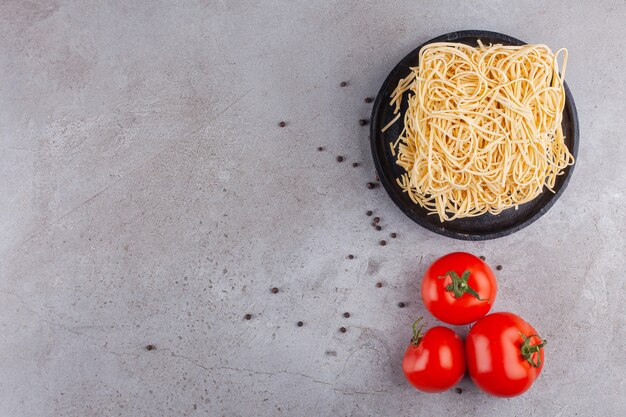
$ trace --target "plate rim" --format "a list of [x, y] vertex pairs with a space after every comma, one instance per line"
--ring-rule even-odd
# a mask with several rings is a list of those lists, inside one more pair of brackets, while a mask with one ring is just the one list
[[376, 171], [386, 192], [397, 207], [409, 218], [420, 226], [440, 235], [461, 240], [478, 241], [495, 239], [510, 235], [530, 225], [541, 217], [555, 204], [567, 187], [578, 161], [579, 133], [579, 125], [577, 109], [571, 91], [564, 80], [564, 88], [567, 106], [571, 112], [571, 122], [573, 134], [571, 140], [572, 144], [569, 150], [575, 159], [575, 163], [569, 167], [561, 186], [552, 196], [535, 214], [523, 221], [507, 228], [493, 232], [479, 233], [463, 233], [446, 228], [444, 223], [440, 226], [434, 225], [413, 214], [405, 205], [392, 191], [396, 180], [387, 178], [380, 161], [384, 156], [379, 155], [377, 147], [377, 141], [382, 135], [375, 130], [379, 127], [376, 122], [378, 114], [386, 103], [382, 103], [382, 98], [398, 68], [415, 55], [427, 44], [444, 41], [449, 42], [468, 37], [491, 37], [521, 44], [527, 44], [526, 42], [502, 33], [482, 30], [462, 30], [444, 34], [431, 39], [423, 43], [411, 51], [392, 68], [382, 84], [373, 104], [370, 127], [370, 145]]

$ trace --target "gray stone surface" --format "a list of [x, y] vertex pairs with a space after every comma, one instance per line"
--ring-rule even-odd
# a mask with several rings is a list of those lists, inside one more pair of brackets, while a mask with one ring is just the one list
[[[445, 415], [518, 416], [626, 416], [625, 210], [626, 104], [624, 89], [626, 4], [621, 0], [549, 2], [308, 1], [3, 1], [0, 9], [0, 416], [422, 416]], [[493, 242], [461, 242], [438, 236], [411, 223], [379, 189], [368, 191], [364, 184], [374, 176], [366, 129], [356, 123], [372, 109], [363, 99], [375, 95], [388, 72], [408, 51], [433, 36], [460, 29], [488, 29], [570, 50], [567, 79], [578, 105], [581, 127], [580, 156], [569, 188], [547, 215], [525, 230]], [[460, 384], [464, 393], [421, 394], [406, 384], [399, 366], [414, 317], [426, 313], [419, 300], [418, 281], [429, 262], [454, 249], [485, 255], [491, 265], [503, 265], [495, 310], [516, 312], [526, 318], [549, 340], [543, 373], [531, 391], [517, 399], [497, 399], [481, 394], [467, 377]], [[365, 213], [369, 208], [382, 218], [383, 232], [373, 230]], [[383, 248], [377, 243], [393, 230], [400, 235]]]

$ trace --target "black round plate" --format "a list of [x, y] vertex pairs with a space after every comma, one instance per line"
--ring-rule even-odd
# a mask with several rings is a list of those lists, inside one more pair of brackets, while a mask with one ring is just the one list
[[[553, 193], [546, 189], [535, 199], [520, 206], [517, 210], [513, 208], [505, 210], [498, 215], [486, 214], [475, 217], [458, 219], [441, 223], [437, 215], [428, 215], [427, 211], [411, 201], [398, 185], [396, 179], [404, 173], [404, 169], [396, 164], [396, 159], [391, 153], [389, 142], [395, 142], [403, 128], [403, 117], [385, 132], [381, 134], [381, 129], [394, 117], [392, 108], [389, 104], [391, 95], [399, 80], [407, 76], [411, 67], [418, 66], [419, 52], [424, 45], [436, 42], [456, 42], [476, 46], [479, 38], [484, 44], [497, 43], [508, 45], [524, 45], [522, 41], [503, 34], [485, 31], [468, 30], [446, 34], [430, 40], [409, 53], [390, 73], [380, 89], [372, 110], [370, 139], [374, 162], [381, 182], [394, 203], [411, 219], [422, 226], [436, 233], [454, 238], [466, 240], [486, 240], [505, 236], [513, 233], [527, 226], [540, 217], [553, 205], [565, 189], [573, 170], [573, 166], [567, 167], [557, 179]], [[566, 100], [562, 124], [565, 137], [565, 142], [573, 156], [577, 158], [579, 132], [576, 108], [570, 91], [565, 83]], [[407, 106], [406, 97], [402, 104], [401, 112], [405, 113]]]

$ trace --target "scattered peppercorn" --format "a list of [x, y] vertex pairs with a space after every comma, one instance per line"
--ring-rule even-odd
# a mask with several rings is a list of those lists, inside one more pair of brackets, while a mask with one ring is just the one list
[[373, 219], [374, 223], [376, 223], [380, 222], [380, 217], [376, 217]]
[[373, 189], [377, 186], [374, 183], [370, 182], [367, 183], [367, 188], [369, 189]]
[[298, 327], [302, 327], [304, 325], [303, 321], [299, 321], [297, 324]]
[[364, 99], [365, 103], [370, 103], [374, 100], [370, 97], [367, 97]]
[[146, 350], [150, 351], [155, 349], [155, 346], [151, 344], [149, 344], [146, 346]]
[[340, 84], [341, 87], [345, 87], [349, 84], [345, 81], [342, 81]]
[[376, 285], [377, 288], [380, 288], [384, 285], [380, 282], [378, 282]]
[[279, 124], [279, 125], [281, 128], [286, 126], [286, 123], [283, 121], [282, 120]]
[[250, 314], [245, 314], [244, 319], [246, 320], [250, 320], [252, 317], [252, 315]]
[[360, 119], [359, 122], [360, 126], [366, 126], [368, 124], [368, 120], [364, 119]]
[[349, 256], [348, 254], [348, 259], [354, 259], [354, 255], [350, 254]]
[[346, 318], [349, 318], [350, 317], [350, 313], [348, 312], [346, 312], [342, 315]]
[[381, 246], [384, 246], [388, 243], [384, 240], [381, 240], [380, 243]]
[[271, 290], [271, 292], [275, 294], [279, 292], [279, 289], [277, 287], [273, 287]]
[[370, 216], [374, 213], [370, 210], [368, 210], [366, 213], [367, 216]]
[[502, 265], [497, 265], [496, 268], [498, 270], [502, 270], [503, 269]]
[[356, 162], [352, 164], [353, 167], [357, 167], [360, 165]]
[[407, 305], [403, 302], [399, 302], [398, 305], [398, 307], [403, 308]]
[[380, 181], [379, 177], [376, 173], [375, 178], [375, 180], [378, 181]]
[[376, 225], [375, 228], [377, 231], [381, 231], [382, 229], [382, 227], [378, 225]]
[[339, 163], [343, 161], [345, 159], [341, 156], [337, 156], [337, 157], [336, 159], [338, 163], [339, 161]]
[[397, 233], [393, 232], [390, 234], [391, 239], [392, 238], [396, 238], [397, 237]]
[[342, 327], [338, 330], [342, 333], [346, 333], [347, 331], [348, 330], [344, 327]]
[[484, 261], [486, 260], [485, 256], [481, 256], [483, 255], [479, 256], [480, 259]]
[[325, 149], [321, 146], [316, 149], [321, 152], [322, 151]]
[[463, 392], [462, 388], [458, 387], [455, 390], [456, 393], [458, 394], [462, 394]]

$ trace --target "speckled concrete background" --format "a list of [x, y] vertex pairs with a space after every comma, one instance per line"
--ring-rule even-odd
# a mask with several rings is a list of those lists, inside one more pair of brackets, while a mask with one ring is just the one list
[[[421, 416], [444, 415], [519, 416], [626, 416], [626, 313], [624, 309], [626, 232], [624, 51], [626, 6], [623, 1], [569, 2], [336, 1], [332, 2], [186, 1], [2, 1], [0, 10], [0, 416]], [[390, 69], [411, 49], [433, 36], [460, 29], [488, 29], [570, 50], [567, 78], [577, 103], [582, 128], [579, 160], [569, 188], [548, 214], [528, 228], [503, 239], [478, 243], [456, 241], [427, 232], [406, 219], [381, 190], [364, 187], [374, 176], [365, 128], [357, 123], [372, 110], [363, 98], [374, 95]], [[460, 383], [463, 393], [421, 394], [406, 385], [399, 366], [415, 316], [426, 313], [418, 298], [419, 276], [435, 258], [455, 249], [484, 255], [491, 265], [503, 264], [496, 310], [512, 310], [527, 319], [549, 340], [543, 373], [531, 391], [516, 399], [501, 400], [483, 395], [466, 378]], [[381, 217], [382, 232], [374, 231], [365, 213], [369, 208]]]

